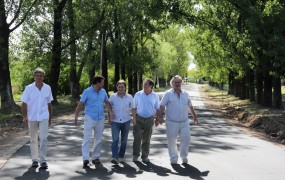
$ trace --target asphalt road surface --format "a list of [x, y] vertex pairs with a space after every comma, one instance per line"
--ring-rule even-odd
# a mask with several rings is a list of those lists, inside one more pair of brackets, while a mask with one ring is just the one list
[[225, 120], [214, 116], [210, 109], [206, 108], [200, 95], [197, 84], [189, 84], [182, 87], [189, 92], [201, 125], [196, 126], [191, 122], [191, 141], [189, 149], [189, 164], [183, 166], [180, 159], [179, 165], [171, 165], [169, 160], [165, 130], [165, 125], [161, 125], [155, 128], [151, 141], [150, 158], [151, 164], [145, 164], [141, 162], [132, 163], [132, 145], [133, 139], [132, 130], [130, 131], [128, 145], [124, 163], [118, 165], [114, 165], [110, 162], [111, 156], [111, 131], [110, 126], [106, 124], [104, 133], [101, 164], [87, 168], [82, 168], [81, 147], [83, 132], [82, 114], [80, 119], [81, 123], [79, 127], [73, 126], [73, 116], [70, 116], [70, 121], [64, 121], [50, 128], [48, 151], [48, 169], [44, 170], [39, 168], [31, 168], [29, 142], [19, 149], [12, 158], [11, 157], [0, 170], [0, 180], [13, 179], [21, 179], [25, 180], [40, 179], [55, 179], [64, 180], [87, 179], [142, 179], [146, 180], [155, 179], [157, 180], [162, 179], [194, 179], [201, 180], [205, 179], [218, 180], [285, 180], [285, 146], [279, 145], [268, 141], [249, 133], [243, 129], [229, 124]]

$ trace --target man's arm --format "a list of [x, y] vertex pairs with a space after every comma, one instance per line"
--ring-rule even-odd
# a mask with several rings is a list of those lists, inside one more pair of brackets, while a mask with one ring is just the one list
[[112, 109], [111, 105], [109, 101], [105, 101], [105, 105], [109, 113], [112, 115]]
[[133, 122], [133, 126], [137, 125], [136, 124], [136, 108], [132, 108], [131, 110], [133, 119], [132, 122]]
[[27, 104], [23, 102], [22, 101], [22, 105], [21, 108], [23, 120], [22, 119], [23, 123], [27, 124], [28, 120], [27, 115]]
[[162, 124], [163, 124], [164, 120], [163, 118], [165, 107], [161, 105], [160, 106], [159, 110], [160, 116], [159, 115], [160, 119], [159, 117], [159, 123]]
[[80, 101], [77, 106], [75, 112], [75, 117], [74, 124], [77, 125], [78, 125], [78, 119], [79, 113], [81, 110], [84, 104], [84, 103]]
[[199, 124], [196, 114], [192, 105], [189, 109], [191, 114], [192, 114], [194, 122], [194, 124], [197, 124], [195, 125]]
[[48, 103], [49, 119], [49, 126], [51, 126], [51, 125], [52, 121], [51, 123], [52, 111], [52, 103]]

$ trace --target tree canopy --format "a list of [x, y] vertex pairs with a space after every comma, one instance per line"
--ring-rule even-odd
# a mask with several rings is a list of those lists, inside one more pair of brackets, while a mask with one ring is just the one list
[[[115, 1], [93, 0], [64, 0], [30, 1], [22, 0], [16, 1], [0, 0], [0, 75], [1, 109], [8, 110], [15, 106], [13, 93], [21, 93], [25, 86], [33, 80], [32, 73], [35, 68], [39, 66], [46, 70], [46, 82], [51, 85], [54, 98], [61, 94], [71, 95], [72, 98], [78, 98], [83, 89], [90, 85], [92, 77], [96, 74], [100, 74], [106, 77], [105, 87], [108, 92], [114, 90], [115, 83], [120, 79], [125, 79], [128, 83], [128, 92], [133, 94], [140, 89], [143, 79], [147, 77], [153, 78], [158, 86], [168, 82], [171, 76], [178, 74], [187, 79], [189, 75], [206, 79], [212, 84], [222, 88], [224, 84], [229, 84], [229, 92], [243, 99], [247, 98], [264, 106], [271, 106], [282, 109], [281, 81], [284, 77], [285, 67], [284, 61], [285, 51], [285, 15], [284, 2], [280, 0], [261, 1], [237, 0], [202, 1], [188, 0], [175, 1], [171, 0], [123, 0]], [[187, 72], [190, 61], [196, 64], [196, 71]]]

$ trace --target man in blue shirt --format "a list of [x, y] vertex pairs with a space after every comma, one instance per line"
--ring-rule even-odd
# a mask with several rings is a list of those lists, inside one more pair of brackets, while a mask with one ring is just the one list
[[104, 103], [106, 107], [110, 114], [112, 114], [111, 106], [108, 100], [107, 92], [103, 89], [104, 83], [104, 77], [100, 76], [95, 76], [93, 80], [93, 85], [88, 88], [84, 90], [81, 98], [76, 108], [75, 115], [75, 122], [74, 120], [75, 125], [78, 125], [78, 116], [83, 106], [85, 106], [84, 127], [84, 137], [82, 147], [83, 167], [87, 166], [89, 163], [89, 143], [92, 136], [92, 131], [94, 131], [94, 141], [92, 153], [92, 164], [99, 164], [101, 160], [99, 160], [101, 153], [101, 141], [103, 133], [104, 127], [104, 121], [105, 117], [104, 112]]

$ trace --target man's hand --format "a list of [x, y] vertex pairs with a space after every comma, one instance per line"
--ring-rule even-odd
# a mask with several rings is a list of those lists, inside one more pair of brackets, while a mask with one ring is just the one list
[[74, 121], [74, 125], [77, 126], [78, 126], [78, 117], [75, 117]]
[[48, 124], [49, 126], [50, 127], [52, 123], [51, 118], [50, 116]]
[[22, 123], [23, 122], [25, 124], [29, 123], [28, 122], [28, 118], [27, 117], [23, 117]]

